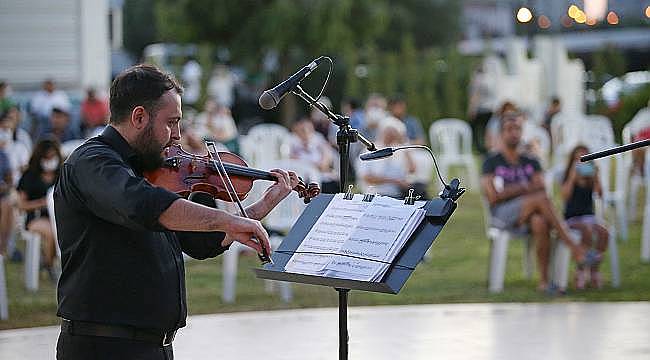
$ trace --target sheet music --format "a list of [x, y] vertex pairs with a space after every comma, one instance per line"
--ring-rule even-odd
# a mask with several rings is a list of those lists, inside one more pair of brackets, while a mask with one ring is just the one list
[[[416, 205], [404, 205], [402, 201], [377, 195], [372, 202], [364, 202], [361, 195], [357, 195], [351, 200], [344, 200], [341, 194], [337, 194], [317, 221], [285, 267], [285, 271], [299, 273], [368, 281], [379, 281], [391, 263], [422, 220], [425, 212]], [[303, 252], [311, 252], [319, 254], [307, 254]]]
[[319, 218], [296, 251], [302, 254], [294, 254], [285, 267], [286, 271], [300, 273], [307, 273], [312, 274], [323, 270], [324, 266], [328, 263], [332, 256], [323, 256], [322, 253], [331, 254], [336, 253], [355, 228], [359, 220], [371, 203], [362, 201], [363, 196], [359, 194], [355, 195], [352, 200], [347, 200], [343, 199], [344, 194], [336, 194], [330, 202], [327, 208]]

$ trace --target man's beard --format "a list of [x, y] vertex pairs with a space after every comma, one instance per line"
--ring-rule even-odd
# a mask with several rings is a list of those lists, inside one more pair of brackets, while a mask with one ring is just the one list
[[136, 153], [134, 164], [135, 168], [143, 172], [152, 171], [161, 167], [164, 163], [164, 159], [162, 155], [162, 151], [165, 146], [156, 141], [153, 132], [153, 124], [149, 124], [145, 129], [135, 140], [133, 148]]

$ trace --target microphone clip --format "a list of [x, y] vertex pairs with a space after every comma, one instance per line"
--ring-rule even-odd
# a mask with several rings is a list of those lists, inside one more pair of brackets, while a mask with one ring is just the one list
[[450, 183], [446, 185], [444, 190], [438, 195], [443, 199], [450, 199], [455, 202], [465, 193], [466, 189], [461, 187], [460, 186], [460, 182], [457, 178], [453, 178]]

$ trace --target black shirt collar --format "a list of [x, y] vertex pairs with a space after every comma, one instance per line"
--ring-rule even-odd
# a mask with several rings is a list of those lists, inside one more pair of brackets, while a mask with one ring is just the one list
[[126, 140], [115, 128], [108, 124], [99, 136], [100, 139], [115, 149], [125, 162], [132, 164], [136, 156], [136, 153]]

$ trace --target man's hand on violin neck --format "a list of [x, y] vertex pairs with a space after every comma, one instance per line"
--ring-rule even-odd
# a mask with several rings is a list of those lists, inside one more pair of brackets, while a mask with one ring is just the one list
[[236, 241], [245, 245], [255, 250], [259, 253], [262, 253], [262, 246], [266, 249], [269, 255], [271, 251], [268, 234], [262, 225], [260, 221], [233, 215], [231, 220], [227, 221], [225, 230], [226, 236], [222, 242], [222, 246], [226, 246]]
[[266, 193], [266, 197], [269, 197], [268, 201], [275, 201], [276, 203], [272, 205], [274, 206], [287, 196], [292, 190], [294, 188], [298, 185], [299, 179], [296, 173], [292, 171], [288, 171], [281, 169], [273, 169], [268, 172], [277, 179], [276, 183], [272, 185], [268, 188]]

